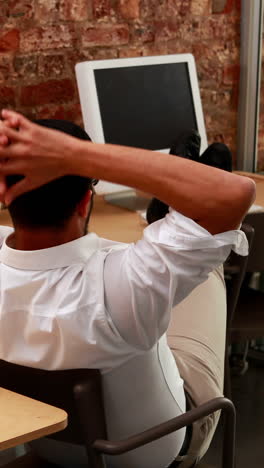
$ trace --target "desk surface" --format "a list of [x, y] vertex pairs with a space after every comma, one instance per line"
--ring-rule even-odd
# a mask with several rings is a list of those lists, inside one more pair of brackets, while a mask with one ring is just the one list
[[63, 410], [32, 399], [10, 391], [0, 387], [0, 450], [2, 450], [13, 447], [64, 429], [67, 425], [67, 413]]

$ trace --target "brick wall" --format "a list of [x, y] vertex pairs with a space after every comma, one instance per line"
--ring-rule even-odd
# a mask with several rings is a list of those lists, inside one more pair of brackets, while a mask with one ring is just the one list
[[239, 62], [240, 16], [240, 0], [0, 0], [0, 106], [15, 108], [30, 117], [47, 118], [65, 118], [81, 123], [81, 117], [74, 73], [74, 64], [82, 60], [192, 52], [196, 59], [197, 67], [209, 141], [217, 140], [224, 141], [232, 147], [235, 158]]

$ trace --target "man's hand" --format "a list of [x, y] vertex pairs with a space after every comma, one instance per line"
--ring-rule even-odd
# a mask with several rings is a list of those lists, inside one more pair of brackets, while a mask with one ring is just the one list
[[[6, 183], [6, 179], [4, 175], [0, 175], [0, 201], [1, 203], [5, 203], [5, 198], [8, 188]], [[5, 125], [8, 127], [16, 129], [18, 125], [18, 121], [17, 116], [10, 116], [10, 119], [5, 120]], [[5, 146], [9, 145], [9, 140], [7, 136], [4, 134], [0, 134], [0, 145]], [[7, 162], [7, 159], [5, 159], [1, 162]]]
[[[62, 162], [65, 144], [68, 150], [69, 145], [68, 141], [71, 137], [66, 136], [60, 132], [42, 127], [31, 122], [21, 115], [9, 110], [3, 110], [0, 125], [0, 201], [4, 201], [8, 205], [17, 197], [26, 191], [30, 191], [53, 180], [66, 174], [67, 169], [65, 160]], [[9, 189], [7, 189], [5, 182], [5, 176], [10, 174], [23, 175], [23, 179]]]

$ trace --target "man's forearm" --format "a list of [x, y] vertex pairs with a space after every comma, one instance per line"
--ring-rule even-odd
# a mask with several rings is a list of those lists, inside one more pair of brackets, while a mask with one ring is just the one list
[[76, 155], [72, 159], [72, 172], [76, 172], [112, 182], [131, 186], [155, 196], [183, 214], [195, 220], [212, 233], [237, 228], [255, 197], [255, 184], [250, 179], [226, 172], [181, 158], [155, 152], [127, 147], [77, 142], [73, 151]]
[[35, 188], [63, 175], [73, 174], [97, 178], [112, 182], [128, 185], [155, 196], [186, 216], [195, 220], [210, 232], [215, 233], [237, 228], [255, 198], [255, 183], [249, 179], [181, 158], [173, 156], [145, 150], [118, 146], [97, 144], [81, 141], [57, 131], [41, 127], [27, 120], [22, 115], [3, 109], [2, 114], [5, 123], [0, 123], [0, 157], [4, 162], [1, 167], [0, 175], [23, 174], [24, 179], [4, 193], [4, 198], [7, 203], [24, 192]]

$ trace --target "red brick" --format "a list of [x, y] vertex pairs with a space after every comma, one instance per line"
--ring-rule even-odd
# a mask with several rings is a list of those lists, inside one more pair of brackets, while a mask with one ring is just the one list
[[0, 52], [5, 52], [14, 51], [18, 50], [20, 41], [20, 34], [18, 29], [14, 29], [7, 31], [0, 35]]
[[240, 68], [238, 64], [234, 64], [236, 65], [230, 65], [225, 67], [224, 72], [223, 80], [223, 84], [228, 85], [232, 85], [239, 82], [240, 70]]
[[236, 149], [234, 145], [234, 141], [235, 142], [237, 137], [236, 133], [236, 129], [225, 128], [223, 131], [219, 131], [211, 129], [208, 129], [207, 133], [208, 143], [210, 144], [214, 142], [219, 142], [224, 143], [230, 148], [233, 158], [233, 168], [235, 171], [236, 167]]
[[19, 106], [17, 106], [16, 109], [17, 112], [19, 112], [24, 115], [27, 119], [32, 120], [37, 119], [38, 117], [37, 113], [35, 108], [31, 108]]
[[61, 0], [60, 4], [59, 5], [59, 15], [60, 19], [68, 21], [84, 21], [88, 19], [89, 15], [88, 16], [89, 11], [88, 4], [87, 0]]
[[211, 92], [210, 101], [216, 109], [220, 109], [224, 107], [227, 109], [232, 108], [232, 91], [228, 90], [223, 91], [225, 90], [220, 89], [219, 91], [214, 91], [212, 94]]
[[99, 46], [109, 46], [120, 45], [128, 43], [129, 39], [129, 30], [127, 25], [114, 25], [110, 26], [103, 26], [85, 29], [81, 34], [82, 44], [84, 47]]
[[91, 60], [113, 59], [118, 57], [118, 52], [116, 48], [107, 48], [109, 47], [101, 48], [96, 47], [87, 49], [81, 48], [81, 50], [70, 50], [66, 55], [66, 62], [68, 66], [69, 70], [73, 72], [76, 63]]
[[59, 25], [53, 25], [46, 27], [38, 28], [34, 28], [21, 32], [21, 51], [26, 52], [45, 50], [52, 49], [68, 48], [74, 45], [74, 32], [73, 28], [69, 25]]
[[226, 41], [224, 42], [213, 40], [210, 43], [206, 40], [201, 40], [200, 44], [193, 44], [191, 50], [195, 57], [198, 64], [200, 64], [200, 69], [203, 73], [203, 80], [209, 79], [217, 74], [220, 76], [223, 72], [224, 67], [228, 61], [229, 62], [239, 64], [240, 50], [236, 41]]
[[80, 121], [81, 113], [80, 105], [81, 104], [77, 103], [70, 107], [62, 106], [55, 111], [52, 118], [57, 119], [63, 119], [72, 121], [76, 121], [77, 124], [79, 119]]
[[[206, 41], [209, 43], [212, 49], [212, 41], [216, 38], [223, 47], [227, 40], [236, 40], [238, 44], [240, 33], [240, 23], [237, 16], [225, 15], [218, 16], [214, 15], [196, 18], [192, 23], [193, 30], [190, 34], [194, 35], [194, 28], [195, 28], [196, 34], [199, 38], [199, 42]], [[198, 41], [195, 41], [195, 45], [199, 44]], [[229, 52], [227, 49], [227, 55]]]
[[255, 172], [263, 172], [264, 168], [264, 148], [260, 146], [258, 146], [257, 155], [258, 153], [257, 166], [257, 171]]
[[[222, 67], [217, 66], [217, 62], [209, 56], [205, 58], [205, 55], [203, 55], [203, 59], [197, 63], [197, 69], [199, 82], [204, 87], [208, 89], [215, 89], [218, 85], [220, 87], [222, 85], [223, 71]], [[218, 105], [222, 105], [219, 102]], [[197, 59], [197, 54], [196, 57]]]
[[139, 43], [142, 44], [148, 42], [153, 42], [155, 37], [155, 33], [154, 26], [153, 24], [139, 23], [135, 24], [132, 32], [133, 42]]
[[178, 18], [190, 14], [190, 10], [191, 0], [141, 0], [140, 5], [140, 18], [157, 19], [161, 19]]
[[211, 12], [211, 5], [212, 1], [210, 0], [191, 0], [191, 10], [190, 10], [192, 15], [209, 15]]
[[119, 50], [119, 58], [139, 57], [143, 55], [143, 51], [142, 47], [131, 47], [127, 48], [123, 48]]
[[67, 65], [64, 54], [50, 54], [46, 55], [44, 54], [39, 55], [38, 74], [41, 77], [49, 77], [51, 78], [65, 75], [66, 72], [68, 68]]
[[0, 55], [0, 82], [3, 82], [10, 78], [11, 75], [13, 71], [12, 62], [12, 58], [13, 57], [6, 54], [4, 55]]
[[[206, 127], [212, 131], [219, 133], [223, 132], [227, 129], [232, 129], [236, 128], [237, 122], [237, 113], [236, 109], [230, 109], [229, 105], [223, 102], [220, 108], [209, 102], [204, 103], [203, 107], [206, 123]], [[226, 118], [228, 114], [228, 119]]]
[[81, 47], [77, 48], [71, 48], [62, 52], [65, 59], [65, 61], [67, 65], [67, 68], [73, 75], [75, 66], [77, 63], [93, 59], [92, 53], [91, 49], [84, 49]]
[[[213, 16], [211, 20], [212, 25], [214, 31], [214, 35], [217, 39], [223, 43], [226, 43], [227, 40], [233, 40], [237, 42], [237, 46], [240, 47], [239, 39], [240, 37], [240, 18], [234, 15], [224, 15], [220, 16]], [[222, 18], [222, 22], [217, 28], [218, 19]]]
[[58, 17], [58, 10], [57, 6], [58, 2], [57, 0], [39, 0], [36, 2], [35, 9], [35, 18], [39, 24], [39, 22], [47, 23], [56, 20]]
[[60, 105], [53, 104], [46, 106], [42, 107], [38, 107], [37, 118], [42, 119], [62, 119], [71, 121], [76, 123], [81, 122], [81, 112], [79, 103], [69, 104], [58, 104]]
[[67, 68], [72, 75], [74, 73], [75, 65], [80, 62], [86, 61], [97, 60], [118, 58], [118, 52], [116, 48], [107, 48], [109, 47], [101, 48], [96, 47], [87, 49], [81, 48], [80, 50], [72, 49], [63, 54], [64, 55]]
[[15, 92], [14, 88], [6, 86], [0, 86], [0, 107], [7, 106], [15, 106], [16, 97], [15, 96]]
[[176, 15], [179, 16], [179, 15], [184, 16], [188, 14], [191, 14], [191, 5], [190, 0], [178, 0], [178, 2], [173, 0], [168, 0], [167, 13], [170, 16]]
[[109, 16], [111, 11], [111, 7], [110, 2], [109, 0], [93, 0], [93, 14], [96, 19], [97, 19]]
[[155, 18], [165, 16], [161, 14], [164, 10], [164, 3], [166, 7], [166, 2], [163, 0], [141, 0], [140, 7], [140, 13], [142, 18], [154, 19]]
[[[184, 40], [184, 38], [188, 38], [193, 37], [193, 23], [188, 20], [188, 19], [179, 18], [164, 20], [157, 21], [155, 24], [155, 39], [159, 41], [160, 40], [164, 41], [167, 40], [176, 39], [176, 38], [180, 41]], [[179, 45], [180, 47], [180, 42]]]
[[158, 40], [167, 40], [176, 37], [178, 28], [175, 22], [175, 27], [172, 22], [169, 25], [168, 21], [164, 20], [160, 20], [155, 22], [155, 39]]
[[168, 47], [166, 42], [162, 42], [158, 43], [151, 43], [143, 46], [143, 56], [164, 55], [166, 55], [168, 52]]
[[35, 85], [31, 85], [23, 87], [21, 91], [21, 105], [26, 106], [33, 106], [44, 105], [49, 103], [53, 103], [66, 102], [70, 101], [74, 98], [75, 94], [75, 88], [73, 82], [69, 79], [65, 79], [61, 80], [50, 80], [46, 82]]
[[6, 24], [7, 16], [7, 7], [6, 3], [2, 2], [0, 10], [0, 22], [1, 26], [2, 24]]
[[192, 53], [192, 42], [191, 42], [189, 37], [186, 38], [180, 41], [179, 40], [178, 38], [172, 39], [168, 41], [167, 40], [166, 46], [167, 44], [167, 53], [170, 54], [188, 53]]
[[7, 18], [12, 18], [17, 19], [21, 24], [21, 21], [27, 20], [32, 18], [34, 13], [34, 0], [4, 0], [6, 3], [6, 14]]
[[212, 12], [215, 13], [228, 14], [232, 12], [233, 11], [240, 11], [241, 9], [241, 0], [213, 0], [212, 3]]
[[18, 77], [23, 79], [24, 80], [34, 79], [37, 75], [38, 65], [38, 57], [35, 55], [27, 55], [25, 56], [16, 56], [14, 59], [14, 70], [17, 76]]
[[118, 53], [117, 49], [103, 48], [96, 48], [91, 50], [90, 51], [93, 60], [94, 60], [113, 59], [118, 57]]
[[140, 4], [139, 0], [119, 0], [120, 4], [119, 7], [121, 15], [126, 19], [135, 19], [139, 17], [140, 11]]

